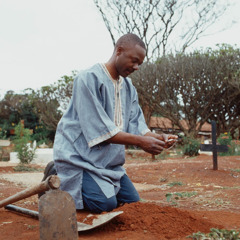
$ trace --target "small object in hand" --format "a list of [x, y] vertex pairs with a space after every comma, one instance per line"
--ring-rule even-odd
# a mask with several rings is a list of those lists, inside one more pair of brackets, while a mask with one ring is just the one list
[[177, 141], [177, 139], [168, 139], [165, 143], [164, 147], [165, 149], [169, 149], [174, 146]]

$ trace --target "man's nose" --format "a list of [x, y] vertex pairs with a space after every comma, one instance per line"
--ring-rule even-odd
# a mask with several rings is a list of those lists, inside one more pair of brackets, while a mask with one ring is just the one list
[[133, 68], [134, 70], [138, 70], [139, 69], [139, 65], [138, 64], [134, 64]]

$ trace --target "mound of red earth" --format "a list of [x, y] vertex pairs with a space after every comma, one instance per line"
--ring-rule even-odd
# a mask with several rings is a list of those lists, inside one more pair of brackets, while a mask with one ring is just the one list
[[155, 204], [139, 202], [139, 203], [126, 204], [114, 211], [123, 211], [123, 214], [118, 216], [110, 222], [90, 232], [81, 232], [79, 236], [82, 239], [129, 239], [133, 240], [142, 239], [156, 239], [160, 240], [171, 239], [186, 239], [186, 236], [191, 235], [199, 231], [206, 233], [210, 232], [210, 228], [223, 228], [222, 226], [209, 222], [205, 219], [194, 213], [172, 207], [162, 207]]

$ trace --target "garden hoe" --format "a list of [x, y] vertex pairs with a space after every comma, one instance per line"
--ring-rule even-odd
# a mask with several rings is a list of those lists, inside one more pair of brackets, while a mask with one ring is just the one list
[[[38, 185], [27, 189], [20, 192], [4, 200], [0, 201], [0, 207], [4, 207], [9, 210], [25, 214], [39, 219], [40, 223], [40, 239], [43, 240], [59, 239], [57, 240], [65, 239], [69, 239], [73, 240], [78, 238], [78, 232], [92, 229], [102, 225], [110, 221], [110, 220], [123, 213], [122, 211], [107, 213], [94, 216], [92, 224], [88, 224], [77, 222], [76, 217], [76, 211], [74, 202], [70, 194], [66, 192], [59, 190], [60, 182], [58, 176], [52, 175]], [[44, 195], [40, 197], [39, 202], [39, 212], [19, 207], [11, 204], [22, 199], [24, 199], [33, 195], [41, 193], [47, 191]], [[92, 215], [90, 215], [85, 218], [92, 217]]]

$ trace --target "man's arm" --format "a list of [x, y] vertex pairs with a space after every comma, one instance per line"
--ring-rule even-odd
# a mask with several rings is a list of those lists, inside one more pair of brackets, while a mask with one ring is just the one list
[[147, 133], [145, 136], [141, 136], [128, 133], [124, 132], [119, 132], [114, 136], [106, 141], [106, 142], [110, 143], [119, 144], [129, 145], [133, 145], [137, 146], [141, 148], [145, 151], [152, 154], [156, 155], [161, 153], [163, 149], [165, 142], [152, 136], [147, 136]]

